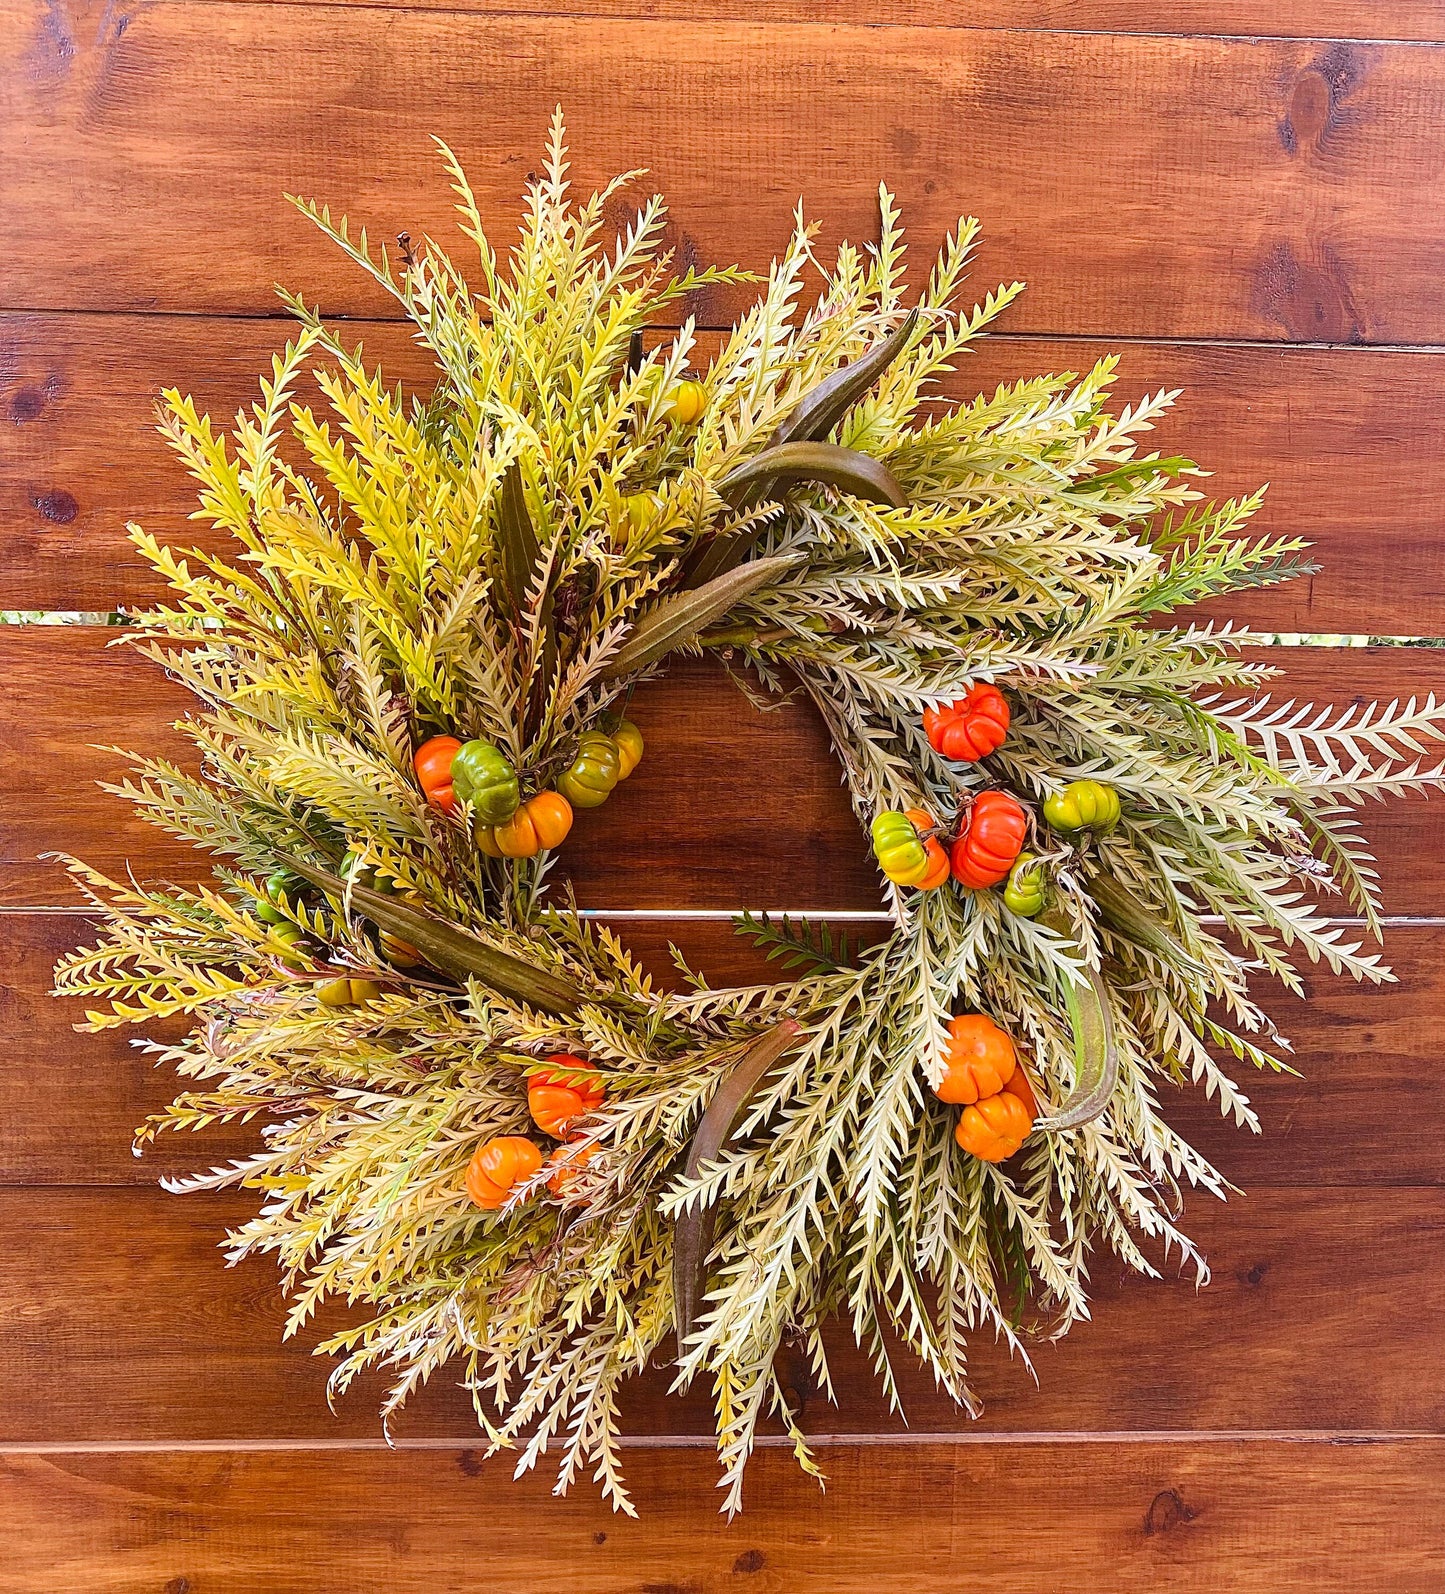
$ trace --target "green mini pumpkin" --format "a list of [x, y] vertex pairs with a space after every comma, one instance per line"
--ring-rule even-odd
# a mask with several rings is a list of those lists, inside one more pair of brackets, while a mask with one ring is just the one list
[[488, 825], [502, 824], [512, 817], [520, 803], [520, 787], [515, 769], [502, 751], [491, 743], [479, 739], [465, 742], [452, 759], [451, 780], [456, 801], [470, 803], [478, 823]]
[[1044, 816], [1052, 828], [1064, 833], [1073, 833], [1087, 829], [1101, 835], [1107, 834], [1115, 828], [1122, 816], [1118, 794], [1111, 785], [1091, 779], [1081, 779], [1069, 783], [1062, 791], [1051, 796], [1044, 802]]
[[572, 762], [557, 781], [557, 790], [576, 808], [595, 808], [605, 802], [621, 777], [621, 759], [617, 743], [609, 736], [596, 731], [583, 733], [579, 739], [577, 752]]
[[289, 917], [283, 905], [295, 898], [305, 889], [304, 883], [288, 869], [281, 868], [274, 871], [267, 879], [264, 890], [264, 896], [257, 898], [256, 914], [263, 922], [274, 925], [290, 922]]
[[897, 811], [885, 811], [875, 818], [871, 827], [872, 848], [876, 859], [885, 876], [896, 884], [914, 886], [927, 875], [929, 860], [925, 846], [908, 814]]
[[304, 932], [290, 920], [271, 925], [263, 950], [270, 952], [288, 967], [298, 970], [307, 968], [310, 963]]
[[1003, 895], [1005, 906], [1017, 916], [1032, 919], [1042, 911], [1047, 895], [1047, 881], [1043, 870], [1032, 853], [1025, 852], [1020, 854], [1010, 871]]

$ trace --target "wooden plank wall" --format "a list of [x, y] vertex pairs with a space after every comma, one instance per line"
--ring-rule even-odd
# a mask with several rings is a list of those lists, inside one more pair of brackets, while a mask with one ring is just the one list
[[[187, 487], [146, 430], [155, 393], [173, 382], [228, 415], [280, 340], [272, 281], [301, 286], [405, 374], [418, 364], [384, 306], [279, 199], [286, 189], [323, 197], [382, 235], [444, 227], [446, 198], [427, 140], [442, 133], [468, 163], [489, 220], [506, 230], [555, 102], [567, 106], [582, 181], [645, 160], [674, 203], [672, 239], [684, 257], [767, 264], [801, 192], [831, 238], [872, 236], [876, 181], [896, 187], [924, 254], [964, 209], [988, 228], [975, 283], [1025, 276], [1031, 292], [957, 378], [959, 392], [1120, 351], [1125, 390], [1187, 389], [1160, 443], [1196, 454], [1226, 491], [1272, 480], [1262, 527], [1312, 536], [1326, 572], [1231, 611], [1280, 630], [1418, 636], [1445, 634], [1445, 298], [1445, 13], [1437, 0], [1127, 0], [577, 0], [540, 9], [493, 0], [301, 5], [222, 0], [0, 0], [0, 608], [103, 610], [153, 591], [122, 539], [125, 518], [186, 537]], [[46, 850], [183, 878], [204, 864], [146, 832], [93, 785], [119, 767], [97, 744], [166, 746], [178, 694], [98, 631], [31, 627], [0, 630], [0, 1001], [8, 1040], [0, 1064], [0, 1589], [335, 1594], [488, 1586], [506, 1594], [760, 1590], [1244, 1591], [1445, 1589], [1445, 1355], [1445, 1101], [1438, 1086], [1445, 878], [1439, 807], [1406, 803], [1377, 819], [1400, 984], [1378, 991], [1313, 978], [1311, 1006], [1277, 1004], [1298, 1045], [1302, 1077], [1249, 1081], [1267, 1136], [1241, 1139], [1195, 1099], [1170, 1110], [1245, 1193], [1189, 1215], [1214, 1264], [1213, 1286], [1122, 1280], [1101, 1264], [1095, 1320], [1038, 1357], [1040, 1388], [1002, 1354], [980, 1353], [986, 1415], [972, 1428], [912, 1377], [906, 1433], [885, 1411], [859, 1359], [840, 1350], [839, 1410], [784, 1368], [832, 1473], [826, 1497], [797, 1475], [784, 1448], [761, 1452], [743, 1519], [716, 1520], [706, 1410], [644, 1380], [628, 1418], [640, 1524], [613, 1518], [583, 1487], [562, 1503], [486, 1461], [458, 1391], [437, 1383], [383, 1447], [369, 1388], [330, 1415], [307, 1343], [280, 1345], [278, 1292], [264, 1267], [225, 1270], [215, 1240], [243, 1203], [158, 1192], [156, 1174], [232, 1154], [243, 1138], [172, 1144], [140, 1165], [128, 1132], [171, 1088], [121, 1037], [76, 1039], [70, 1011], [45, 996], [53, 957], [85, 933]], [[747, 965], [718, 916], [738, 906], [876, 912], [876, 889], [819, 728], [799, 709], [753, 715], [714, 670], [685, 666], [638, 702], [652, 754], [576, 858], [578, 892], [592, 907], [654, 911], [627, 930], [660, 967], [671, 937], [720, 975]], [[1336, 701], [1445, 687], [1440, 652], [1408, 647], [1290, 652], [1286, 688]], [[715, 797], [720, 779], [787, 806], [787, 844]], [[725, 327], [738, 297], [714, 292], [691, 306], [704, 329]]]

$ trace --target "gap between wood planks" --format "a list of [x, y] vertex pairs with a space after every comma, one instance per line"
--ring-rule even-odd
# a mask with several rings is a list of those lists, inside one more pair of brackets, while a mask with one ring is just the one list
[[[837, 909], [817, 906], [813, 907], [770, 907], [643, 909], [598, 907], [578, 910], [578, 916], [585, 920], [603, 919], [636, 922], [730, 922], [744, 914], [776, 920], [784, 918], [825, 919], [832, 922], [891, 924], [894, 917], [884, 910]], [[36, 915], [99, 918], [102, 911], [93, 906], [24, 904], [0, 906], [0, 915]], [[1445, 916], [1381, 915], [1380, 922], [1384, 928], [1430, 927], [1445, 925]], [[1333, 916], [1327, 922], [1334, 925], [1363, 927], [1368, 922], [1359, 917]], [[1204, 915], [1197, 922], [1217, 927], [1225, 922], [1218, 916]]]
[[[1445, 342], [1394, 343], [1390, 342], [1307, 340], [1286, 338], [1244, 338], [1233, 336], [1134, 334], [1107, 332], [1083, 333], [1066, 329], [1013, 330], [1001, 327], [980, 334], [980, 338], [1042, 343], [1059, 342], [1107, 347], [1160, 346], [1220, 349], [1410, 355], [1445, 355]], [[155, 305], [144, 308], [40, 305], [0, 302], [0, 316], [70, 318], [210, 321], [214, 323], [256, 323], [299, 326], [293, 314], [283, 306], [260, 311], [177, 308]], [[404, 327], [412, 324], [408, 316], [372, 312], [357, 314], [327, 313], [326, 324], [339, 327], [373, 325]], [[735, 331], [735, 323], [693, 322], [694, 335], [722, 338]], [[658, 323], [647, 328], [662, 344], [680, 332], [682, 326]], [[250, 3], [254, 0], [186, 0], [190, 3], [222, 5]], [[265, 0], [269, 4], [309, 5], [312, 0]], [[351, 0], [324, 0], [331, 5], [349, 6]]]
[[[875, 1447], [916, 1448], [941, 1445], [1018, 1446], [1175, 1444], [1193, 1445], [1211, 1442], [1261, 1442], [1358, 1446], [1439, 1441], [1440, 1433], [1432, 1430], [1385, 1430], [1311, 1429], [1278, 1430], [1220, 1429], [1216, 1430], [1076, 1430], [1000, 1432], [967, 1430], [908, 1433], [808, 1433], [808, 1444], [815, 1448]], [[455, 1437], [427, 1436], [389, 1440], [357, 1438], [311, 1439], [123, 1440], [0, 1442], [0, 1456], [246, 1452], [443, 1451], [475, 1447], [475, 1434]], [[619, 1434], [619, 1447], [632, 1450], [716, 1449], [716, 1435], [712, 1434]], [[754, 1441], [756, 1448], [794, 1449], [793, 1440], [784, 1434], [759, 1434]]]

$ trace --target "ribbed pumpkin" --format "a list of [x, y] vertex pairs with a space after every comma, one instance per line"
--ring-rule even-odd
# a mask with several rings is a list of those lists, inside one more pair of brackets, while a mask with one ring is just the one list
[[923, 726], [931, 746], [944, 757], [955, 762], [971, 763], [989, 755], [1003, 745], [1009, 729], [1010, 713], [1007, 701], [996, 686], [981, 683], [975, 686], [962, 698], [949, 705], [927, 709], [923, 716]]
[[638, 725], [624, 718], [611, 735], [618, 752], [619, 764], [619, 781], [625, 781], [641, 761], [644, 750], [644, 739]]
[[584, 1167], [593, 1160], [598, 1148], [594, 1145], [573, 1143], [559, 1147], [548, 1161], [548, 1166], [553, 1170], [548, 1179], [548, 1186], [554, 1195], [565, 1196], [573, 1182]]
[[950, 1040], [945, 1053], [945, 1074], [934, 1090], [941, 1101], [956, 1105], [971, 1104], [999, 1092], [1015, 1073], [1017, 1062], [1013, 1040], [992, 1018], [984, 1014], [970, 1013], [953, 1016], [948, 1025]]
[[680, 381], [669, 393], [666, 402], [665, 413], [668, 419], [679, 425], [692, 425], [702, 416], [706, 403], [706, 391], [702, 382], [692, 379]]
[[480, 824], [493, 825], [504, 823], [515, 813], [520, 801], [519, 781], [513, 765], [500, 748], [485, 740], [473, 739], [464, 743], [453, 757], [450, 772], [454, 801], [471, 805], [475, 821]]
[[589, 809], [603, 804], [622, 777], [620, 747], [613, 738], [600, 732], [588, 731], [579, 736], [575, 758], [557, 779], [557, 789], [574, 808]]
[[311, 964], [304, 932], [294, 923], [286, 921], [271, 926], [261, 950], [275, 956], [287, 967], [298, 970], [306, 968]]
[[451, 776], [452, 764], [462, 745], [457, 738], [450, 736], [435, 736], [423, 743], [414, 753], [414, 766], [417, 778], [428, 803], [443, 813], [450, 814], [456, 809], [457, 803]]
[[596, 1110], [605, 1098], [605, 1087], [600, 1076], [581, 1058], [568, 1054], [554, 1054], [547, 1059], [559, 1073], [542, 1072], [528, 1078], [528, 1106], [534, 1121], [548, 1136], [563, 1139], [574, 1121]]
[[573, 811], [566, 798], [554, 791], [544, 791], [525, 801], [505, 824], [479, 828], [476, 833], [477, 842], [482, 851], [492, 857], [530, 858], [540, 851], [557, 847], [572, 829]]
[[465, 1178], [467, 1194], [477, 1206], [485, 1210], [497, 1210], [502, 1206], [515, 1186], [532, 1177], [542, 1167], [543, 1153], [532, 1141], [520, 1136], [503, 1136], [490, 1139], [473, 1154]]
[[1007, 792], [989, 789], [975, 799], [964, 830], [953, 846], [951, 859], [954, 878], [967, 889], [986, 889], [1004, 880], [1022, 849], [1028, 830], [1028, 816], [1021, 804]]
[[1089, 829], [1101, 835], [1108, 835], [1118, 824], [1121, 817], [1121, 804], [1116, 790], [1109, 784], [1091, 779], [1081, 779], [1068, 783], [1061, 791], [1050, 796], [1044, 803], [1044, 817], [1053, 828], [1067, 834]]
[[1034, 918], [1043, 910], [1049, 889], [1046, 874], [1034, 855], [1028, 852], [1021, 852], [1011, 869], [1004, 892], [1004, 902], [1011, 912], [1022, 918]]
[[316, 989], [317, 998], [325, 1006], [336, 1008], [365, 1005], [381, 994], [381, 986], [372, 981], [358, 978], [340, 978], [318, 985]]
[[934, 836], [924, 839], [923, 833], [935, 829], [936, 822], [931, 814], [922, 809], [910, 809], [904, 812], [889, 811], [879, 814], [872, 824], [871, 835], [874, 854], [885, 875], [896, 884], [911, 886], [921, 890], [933, 890], [946, 882], [950, 872], [948, 855]]
[[256, 915], [262, 921], [271, 924], [279, 924], [291, 922], [285, 909], [305, 891], [305, 883], [287, 869], [281, 868], [272, 872], [265, 882], [264, 894], [256, 899]]
[[1004, 1161], [1020, 1149], [1032, 1128], [1034, 1115], [1020, 1095], [1007, 1088], [965, 1107], [955, 1130], [955, 1140], [962, 1149], [983, 1160], [993, 1163]]

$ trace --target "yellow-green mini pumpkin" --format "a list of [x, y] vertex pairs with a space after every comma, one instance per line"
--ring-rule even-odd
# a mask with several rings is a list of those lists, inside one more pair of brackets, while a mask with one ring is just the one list
[[318, 985], [316, 993], [319, 1001], [326, 1006], [336, 1008], [365, 1005], [381, 994], [381, 987], [373, 981], [356, 978], [340, 978]]
[[595, 808], [605, 802], [621, 778], [621, 756], [615, 739], [600, 732], [583, 732], [579, 739], [577, 752], [572, 762], [558, 779], [556, 788], [574, 808]]
[[1121, 819], [1121, 808], [1118, 794], [1111, 785], [1091, 779], [1081, 779], [1069, 783], [1062, 791], [1051, 796], [1044, 802], [1044, 816], [1052, 828], [1064, 833], [1073, 833], [1087, 829], [1101, 835], [1111, 832]]
[[676, 385], [670, 392], [665, 412], [669, 420], [681, 425], [693, 425], [701, 416], [706, 406], [706, 392], [703, 384], [696, 380], [684, 380]]
[[1018, 917], [1034, 918], [1042, 911], [1047, 893], [1047, 881], [1043, 870], [1032, 853], [1025, 852], [1020, 854], [1010, 871], [1003, 893], [1005, 906]]

